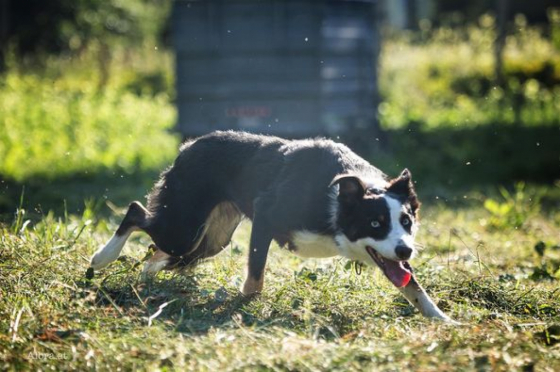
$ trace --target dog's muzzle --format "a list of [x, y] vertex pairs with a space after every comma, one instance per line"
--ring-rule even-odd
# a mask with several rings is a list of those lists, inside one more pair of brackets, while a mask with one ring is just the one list
[[[412, 276], [412, 269], [407, 261], [396, 261], [388, 259], [384, 257], [379, 254], [370, 246], [366, 246], [366, 250], [371, 257], [374, 261], [380, 268], [388, 279], [398, 288], [405, 287], [409, 282]], [[411, 251], [408, 254], [409, 258], [412, 253], [412, 249], [406, 247]]]

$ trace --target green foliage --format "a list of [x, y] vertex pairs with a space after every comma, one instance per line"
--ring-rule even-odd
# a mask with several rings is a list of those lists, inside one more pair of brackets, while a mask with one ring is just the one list
[[484, 201], [484, 207], [490, 214], [489, 227], [493, 228], [502, 229], [520, 228], [531, 218], [538, 214], [540, 210], [540, 203], [538, 195], [528, 194], [525, 189], [525, 183], [520, 182], [514, 185], [514, 190], [512, 193], [503, 187], [498, 188], [503, 200], [497, 200], [489, 198]]
[[108, 46], [125, 45], [130, 48], [147, 43], [154, 45], [160, 44], [163, 32], [171, 6], [172, 0], [53, 0], [47, 1], [30, 0], [23, 2], [11, 2], [4, 10], [8, 12], [3, 20], [8, 22], [5, 38], [0, 47], [10, 46], [17, 56], [20, 63], [30, 60], [40, 63], [48, 54], [67, 53], [78, 53], [95, 44]]
[[[381, 73], [380, 77], [381, 91], [385, 100], [379, 109], [382, 126], [386, 128], [399, 128], [415, 122], [430, 129], [445, 127], [470, 127], [492, 123], [515, 123], [530, 126], [560, 123], [557, 113], [560, 108], [560, 51], [555, 45], [556, 41], [549, 39], [538, 28], [528, 27], [523, 17], [517, 17], [515, 31], [507, 37], [504, 53], [504, 84], [498, 84], [495, 77], [493, 43], [495, 36], [495, 20], [486, 14], [480, 18], [479, 24], [457, 29], [443, 28], [430, 29], [429, 25], [424, 25], [421, 33], [404, 33], [391, 36], [384, 44], [381, 60]], [[551, 26], [553, 33], [559, 25], [553, 22]]]
[[160, 37], [169, 13], [172, 1], [166, 0], [79, 0], [74, 2], [74, 8], [76, 12], [73, 19], [68, 20], [61, 25], [61, 38], [66, 41], [69, 49], [78, 49], [90, 42], [95, 41], [112, 44], [117, 43], [121, 44], [138, 45], [147, 40], [153, 43]]
[[99, 92], [94, 82], [85, 80], [76, 81], [66, 78], [52, 80], [29, 74], [10, 73], [0, 79], [0, 174], [18, 180], [39, 176], [47, 179], [73, 174], [87, 174], [110, 169], [127, 173], [159, 167], [172, 159], [177, 151], [176, 140], [166, 132], [174, 123], [175, 111], [165, 94], [150, 96], [138, 96], [118, 88], [110, 86]]
[[536, 244], [534, 248], [538, 258], [537, 258], [535, 267], [530, 277], [534, 280], [556, 280], [560, 279], [560, 244], [548, 245], [545, 242], [541, 241]]
[[560, 8], [550, 8], [548, 11], [549, 18], [551, 26], [551, 38], [552, 42], [557, 49], [560, 49]]

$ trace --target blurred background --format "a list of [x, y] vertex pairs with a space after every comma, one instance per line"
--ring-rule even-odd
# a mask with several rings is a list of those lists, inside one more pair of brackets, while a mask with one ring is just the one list
[[239, 129], [294, 138], [322, 135], [344, 142], [392, 176], [409, 167], [423, 196], [462, 203], [464, 190], [493, 190], [499, 185], [520, 190], [527, 182], [559, 195], [560, 183], [560, 3], [550, 0], [453, 1], [449, 0], [340, 0], [336, 1], [224, 0], [191, 1], [183, 0], [0, 0], [0, 218], [8, 221], [19, 206], [39, 216], [48, 211], [79, 211], [85, 205], [109, 206], [140, 198], [148, 191], [160, 171], [176, 157], [179, 141], [218, 129]]

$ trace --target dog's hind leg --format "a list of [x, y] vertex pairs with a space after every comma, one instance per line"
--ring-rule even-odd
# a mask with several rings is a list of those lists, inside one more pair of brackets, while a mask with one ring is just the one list
[[187, 253], [181, 256], [172, 256], [158, 248], [153, 255], [145, 264], [141, 276], [141, 280], [145, 281], [148, 276], [152, 276], [163, 270], [183, 270], [190, 267], [193, 267], [201, 260], [215, 255], [222, 251], [230, 241], [233, 234], [243, 217], [236, 205], [230, 202], [222, 202], [215, 206], [210, 213], [203, 225], [199, 226], [196, 238], [191, 244]]
[[229, 243], [235, 231], [243, 217], [236, 205], [230, 202], [222, 202], [213, 209], [205, 222], [204, 235], [203, 239], [197, 249], [191, 253], [191, 256], [198, 259], [211, 257], [222, 251]]
[[145, 281], [149, 276], [153, 276], [162, 270], [167, 268], [171, 265], [175, 258], [162, 251], [157, 249], [149, 260], [145, 262], [140, 278], [141, 281]]
[[95, 252], [91, 259], [90, 267], [94, 269], [101, 269], [117, 259], [131, 233], [137, 230], [142, 230], [147, 227], [150, 214], [139, 202], [135, 201], [130, 204], [127, 212], [124, 218], [116, 232], [106, 244]]

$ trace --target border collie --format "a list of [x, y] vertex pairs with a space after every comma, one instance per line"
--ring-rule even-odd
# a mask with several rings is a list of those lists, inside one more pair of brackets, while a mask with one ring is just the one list
[[92, 256], [89, 275], [117, 259], [128, 237], [135, 231], [143, 231], [151, 237], [157, 248], [155, 253], [146, 263], [142, 275], [153, 274], [163, 269], [180, 269], [195, 265], [198, 261], [216, 255], [226, 247], [244, 215], [252, 220], [247, 273], [241, 293], [248, 296], [261, 292], [269, 247], [273, 239], [300, 257], [330, 257], [339, 255], [372, 266], [378, 266], [391, 283], [425, 316], [452, 322], [434, 303], [415, 279], [409, 261], [416, 253], [414, 238], [418, 228], [418, 210], [420, 205], [407, 168], [396, 179], [391, 179], [343, 145], [324, 139], [290, 140], [241, 132], [228, 131], [213, 133], [183, 144], [173, 165], [165, 171], [149, 196], [147, 209], [138, 202], [131, 203], [124, 219], [109, 242]]

